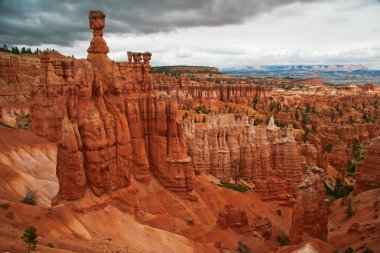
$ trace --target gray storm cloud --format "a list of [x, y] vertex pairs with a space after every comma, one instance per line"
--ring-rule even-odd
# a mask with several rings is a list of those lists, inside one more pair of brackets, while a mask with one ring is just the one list
[[107, 33], [117, 34], [128, 33], [148, 33], [165, 32], [180, 28], [203, 26], [219, 26], [242, 23], [248, 19], [258, 15], [295, 2], [308, 3], [318, 1], [316, 0], [208, 0], [121, 0], [105, 1], [97, 0], [85, 1], [71, 0], [67, 1], [57, 0], [21, 0], [17, 1], [5, 0], [0, 0], [0, 43], [15, 45], [21, 44], [26, 45], [55, 44], [69, 47], [74, 41], [90, 39], [91, 35], [88, 25], [87, 14], [90, 9], [101, 9], [107, 14]]

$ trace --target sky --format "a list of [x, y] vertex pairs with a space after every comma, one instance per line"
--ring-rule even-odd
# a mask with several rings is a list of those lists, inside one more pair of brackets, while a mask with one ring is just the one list
[[0, 0], [0, 43], [20, 47], [24, 46], [43, 49], [48, 48], [57, 50], [66, 55], [73, 55], [77, 58], [85, 58], [92, 35], [88, 21], [88, 10], [97, 9], [104, 11], [106, 15], [106, 27], [104, 31], [104, 37], [110, 49], [109, 57], [114, 60], [123, 61], [127, 58], [126, 51], [147, 52], [152, 52], [152, 65], [184, 65], [213, 66], [224, 68], [245, 66], [311, 64], [342, 64], [363, 65], [373, 69], [380, 69], [380, 0], [200, 0], [81, 0]]

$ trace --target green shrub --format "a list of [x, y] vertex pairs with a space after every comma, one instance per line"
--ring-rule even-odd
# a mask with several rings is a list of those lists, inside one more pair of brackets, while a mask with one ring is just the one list
[[240, 240], [238, 243], [237, 252], [240, 253], [253, 253], [252, 249], [242, 242]]
[[360, 142], [357, 138], [355, 138], [352, 149], [352, 153], [353, 157], [355, 160], [355, 161], [359, 161], [363, 159], [362, 154], [362, 148]]
[[354, 253], [354, 250], [350, 247], [349, 247], [343, 252], [346, 253]]
[[334, 196], [336, 199], [344, 197], [349, 195], [353, 190], [353, 186], [345, 184], [344, 178], [339, 177], [335, 177], [336, 181], [335, 186], [333, 190], [329, 188], [325, 181], [324, 182], [325, 187], [327, 195]]
[[334, 147], [334, 145], [330, 143], [329, 145], [328, 143], [327, 147], [326, 145], [324, 149], [327, 153], [331, 153]]
[[348, 172], [353, 173], [357, 170], [356, 169], [357, 165], [354, 161], [350, 160], [347, 165], [347, 168]]
[[365, 253], [374, 253], [374, 251], [372, 249], [368, 248], [367, 248], [362, 252]]
[[0, 204], [0, 208], [7, 210], [10, 206], [11, 205], [7, 202], [3, 202], [5, 203]]
[[277, 240], [281, 246], [285, 246], [289, 245], [289, 238], [288, 236], [284, 234], [281, 234], [277, 236]]
[[259, 119], [255, 119], [254, 122], [254, 126], [255, 126], [259, 125], [263, 123], [263, 121]]
[[240, 192], [244, 192], [250, 190], [251, 190], [251, 188], [243, 184], [237, 183], [238, 184], [233, 184], [226, 182], [222, 182], [219, 184], [217, 184], [218, 186], [226, 188]]
[[352, 217], [355, 212], [354, 208], [353, 207], [352, 200], [350, 199], [349, 198], [347, 207], [346, 212], [348, 216], [348, 217]]
[[30, 205], [35, 205], [37, 200], [37, 195], [36, 191], [31, 188], [30, 186], [26, 186], [25, 189], [25, 196], [21, 201], [22, 203]]
[[279, 210], [276, 210], [276, 214], [279, 216], [283, 215], [282, 214], [281, 210], [277, 209]]
[[275, 119], [275, 125], [281, 128], [283, 128], [287, 125], [286, 124], [284, 121]]
[[310, 129], [306, 126], [304, 126], [304, 130], [305, 130], [303, 135], [301, 137], [304, 143], [306, 143], [306, 142], [308, 138], [309, 132], [310, 134]]
[[37, 241], [36, 239], [38, 235], [37, 236], [36, 230], [37, 229], [32, 226], [30, 227], [28, 227], [24, 232], [21, 238], [25, 241], [24, 242], [28, 244], [28, 252], [35, 249], [36, 247]]

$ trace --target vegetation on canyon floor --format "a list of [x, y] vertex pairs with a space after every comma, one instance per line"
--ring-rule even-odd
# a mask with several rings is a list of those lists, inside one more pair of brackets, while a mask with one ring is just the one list
[[218, 186], [230, 189], [235, 191], [242, 192], [247, 192], [245, 191], [251, 190], [251, 188], [241, 183], [237, 183], [233, 184], [228, 182], [219, 182], [221, 183], [217, 184]]

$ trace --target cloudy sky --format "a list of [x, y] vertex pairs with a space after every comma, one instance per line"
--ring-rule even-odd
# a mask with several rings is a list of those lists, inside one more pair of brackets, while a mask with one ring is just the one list
[[64, 54], [81, 58], [87, 55], [87, 50], [92, 34], [88, 24], [88, 11], [92, 9], [102, 9], [107, 15], [104, 36], [110, 49], [109, 57], [115, 60], [126, 60], [126, 51], [149, 51], [153, 53], [152, 65], [205, 65], [223, 67], [254, 65], [305, 64], [361, 64], [374, 69], [380, 69], [380, 0], [201, 0], [111, 0], [107, 1], [93, 0], [84, 1], [74, 0], [0, 0], [0, 43], [3, 44], [57, 49]]

